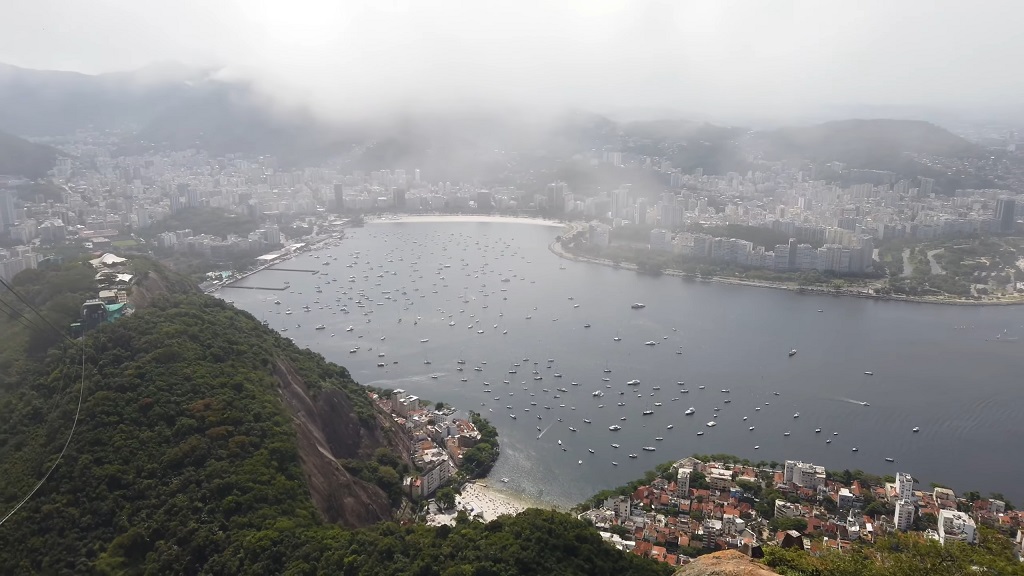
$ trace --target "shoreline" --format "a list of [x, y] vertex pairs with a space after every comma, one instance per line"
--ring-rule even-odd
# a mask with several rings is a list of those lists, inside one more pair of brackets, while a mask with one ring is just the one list
[[557, 506], [546, 502], [533, 501], [516, 494], [500, 490], [490, 485], [485, 479], [467, 482], [461, 489], [461, 494], [456, 495], [456, 507], [444, 514], [431, 515], [426, 522], [431, 525], [452, 524], [458, 511], [464, 510], [472, 516], [476, 515], [481, 516], [486, 523], [504, 515], [515, 515], [529, 508], [554, 509], [561, 510]]
[[396, 215], [365, 220], [365, 225], [388, 223], [418, 222], [425, 223], [452, 223], [463, 222], [467, 223], [476, 222], [484, 223], [491, 222], [530, 224], [552, 227], [567, 227], [571, 223], [531, 216], [504, 216], [468, 214], [396, 214]]
[[[951, 306], [1015, 306], [1024, 305], [1024, 299], [1014, 300], [979, 300], [945, 299], [904, 296], [877, 295], [864, 292], [851, 292], [847, 291], [831, 292], [824, 289], [720, 277], [709, 277], [693, 278], [696, 282], [708, 282], [756, 288], [783, 290], [803, 294], [839, 297], [852, 297], [887, 302], [946, 305]], [[636, 271], [636, 265], [631, 263], [622, 263], [617, 265], [608, 260], [571, 254], [560, 247], [556, 240], [549, 244], [549, 251], [562, 259], [605, 266], [618, 269]], [[692, 277], [678, 270], [663, 270], [663, 275], [681, 278], [692, 278]]]

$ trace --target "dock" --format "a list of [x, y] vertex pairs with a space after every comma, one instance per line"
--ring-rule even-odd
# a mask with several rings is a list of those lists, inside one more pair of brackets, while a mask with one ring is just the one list
[[299, 269], [277, 268], [266, 268], [262, 271], [273, 271], [296, 272], [303, 272], [308, 273], [315, 274], [319, 273], [319, 270]]
[[222, 288], [243, 289], [259, 290], [282, 291], [286, 290], [288, 286], [276, 287], [247, 286], [239, 286], [232, 284], [227, 284], [220, 287]]

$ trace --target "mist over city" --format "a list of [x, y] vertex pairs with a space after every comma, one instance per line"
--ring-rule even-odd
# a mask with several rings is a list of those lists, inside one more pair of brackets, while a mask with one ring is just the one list
[[0, 25], [0, 357], [0, 574], [683, 575], [728, 574], [1024, 574], [1024, 463], [1015, 450], [1024, 403], [1019, 370], [1024, 322], [1024, 35], [1024, 5], [1016, 2], [603, 1], [535, 2], [38, 1], [4, 7]]

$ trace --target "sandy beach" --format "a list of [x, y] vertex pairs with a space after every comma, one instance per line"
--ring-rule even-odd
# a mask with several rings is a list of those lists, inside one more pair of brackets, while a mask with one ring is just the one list
[[[508, 514], [514, 515], [530, 507], [538, 507], [538, 504], [532, 504], [521, 498], [497, 490], [484, 483], [470, 483], [464, 485], [461, 495], [456, 496], [456, 508], [445, 514], [431, 515], [428, 519], [428, 524], [436, 525], [453, 523], [457, 510], [465, 510], [472, 515], [480, 515], [484, 521], [491, 521], [502, 515]], [[542, 506], [548, 508], [551, 506]]]
[[564, 227], [567, 223], [531, 217], [494, 216], [482, 215], [424, 215], [412, 214], [410, 215], [396, 215], [370, 219], [366, 219], [366, 225], [381, 223], [406, 222], [437, 223], [484, 222], [517, 223], [557, 227]]

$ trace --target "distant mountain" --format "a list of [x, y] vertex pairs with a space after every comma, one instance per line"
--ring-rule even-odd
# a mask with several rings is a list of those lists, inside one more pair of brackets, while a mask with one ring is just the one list
[[845, 120], [804, 127], [792, 127], [753, 133], [747, 138], [745, 144], [769, 159], [807, 158], [819, 162], [840, 161], [854, 168], [884, 169], [896, 159], [904, 154], [930, 154], [948, 157], [974, 156], [982, 153], [983, 149], [961, 137], [933, 124], [924, 121], [906, 120], [873, 119], [869, 120]]
[[200, 70], [185, 71], [167, 66], [156, 66], [129, 73], [89, 75], [72, 72], [35, 70], [0, 64], [0, 129], [23, 136], [54, 136], [68, 134], [80, 129], [90, 128], [102, 130], [135, 125], [144, 125], [168, 106], [193, 92], [196, 84], [201, 84], [208, 72]]
[[43, 177], [54, 166], [58, 151], [50, 147], [33, 143], [13, 135], [0, 131], [0, 174], [20, 176], [32, 179]]
[[984, 148], [931, 123], [914, 120], [873, 119], [868, 120], [857, 119], [831, 122], [805, 127], [791, 127], [751, 133], [741, 140], [742, 147], [748, 152], [767, 160], [792, 160], [805, 159], [818, 164], [836, 161], [843, 163], [847, 168], [892, 171], [902, 178], [930, 177], [936, 180], [937, 191], [949, 194], [959, 188], [983, 188], [995, 186], [987, 179], [975, 176], [957, 176], [915, 160], [914, 155], [931, 155], [949, 158], [958, 157], [976, 157], [985, 153]]

